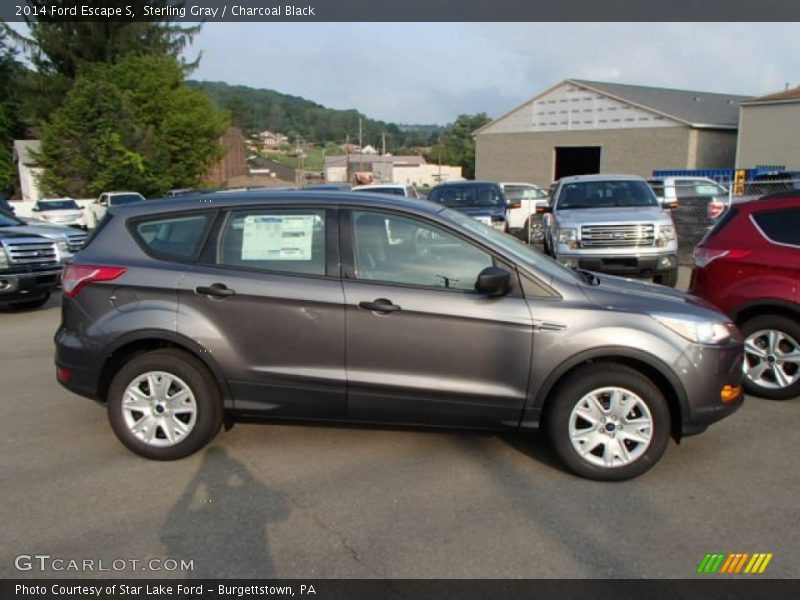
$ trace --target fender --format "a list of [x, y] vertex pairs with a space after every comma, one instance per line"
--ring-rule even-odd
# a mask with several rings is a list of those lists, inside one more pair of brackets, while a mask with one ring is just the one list
[[778, 308], [793, 313], [796, 317], [800, 318], [800, 306], [793, 302], [777, 298], [761, 298], [763, 299], [753, 300], [737, 307], [730, 315], [733, 320], [738, 322], [741, 315], [751, 309]]
[[533, 398], [529, 400], [523, 413], [522, 422], [523, 426], [538, 424], [544, 404], [553, 387], [564, 374], [576, 366], [589, 360], [611, 359], [619, 357], [637, 360], [649, 366], [665, 378], [674, 391], [679, 403], [682, 417], [689, 414], [689, 405], [685, 390], [678, 377], [668, 365], [655, 356], [634, 348], [614, 346], [604, 346], [585, 351], [573, 356], [562, 363], [548, 375], [542, 384], [538, 387]]
[[221, 368], [208, 350], [194, 340], [172, 331], [160, 329], [143, 329], [115, 338], [113, 342], [103, 349], [104, 360], [103, 367], [104, 368], [112, 354], [123, 347], [141, 340], [157, 340], [172, 343], [187, 350], [208, 368], [219, 385], [223, 400], [224, 408], [233, 408], [233, 399], [227, 381]]

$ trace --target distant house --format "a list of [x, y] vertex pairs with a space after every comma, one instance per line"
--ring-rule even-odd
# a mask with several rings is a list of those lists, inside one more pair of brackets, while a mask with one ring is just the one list
[[369, 175], [374, 182], [406, 184], [422, 186], [427, 185], [431, 186], [446, 181], [457, 181], [463, 179], [461, 167], [428, 164], [423, 156], [416, 155], [408, 156], [350, 154], [342, 156], [326, 156], [324, 167], [325, 181], [330, 182], [354, 182], [356, 173]]
[[225, 154], [216, 165], [213, 166], [206, 175], [206, 179], [213, 184], [222, 186], [230, 179], [248, 174], [248, 169], [246, 164], [247, 152], [244, 137], [241, 130], [235, 127], [231, 127], [223, 135], [218, 142], [225, 148]]
[[739, 105], [750, 98], [744, 96], [571, 79], [567, 79], [545, 91], [474, 132], [476, 143], [476, 173], [478, 178], [502, 181], [529, 181], [543, 185], [567, 175], [616, 172], [649, 175], [656, 169], [707, 169], [732, 167], [735, 159]]
[[777, 165], [793, 171], [800, 170], [800, 87], [752, 99], [742, 103], [739, 118], [739, 136], [736, 159], [736, 167], [746, 169], [764, 165]]
[[44, 170], [39, 166], [32, 154], [41, 150], [41, 142], [38, 140], [14, 140], [14, 160], [17, 165], [19, 176], [22, 201], [35, 202], [42, 198], [38, 180]]
[[266, 130], [258, 134], [258, 137], [264, 147], [269, 148], [277, 148], [288, 144], [288, 137], [280, 133], [270, 131]]
[[370, 145], [367, 145], [361, 148], [361, 154], [373, 155], [377, 155], [378, 154], [378, 150], [374, 148], [374, 147]]

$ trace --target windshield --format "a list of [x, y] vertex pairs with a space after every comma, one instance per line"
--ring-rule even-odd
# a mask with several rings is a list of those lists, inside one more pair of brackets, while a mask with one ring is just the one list
[[14, 226], [25, 225], [25, 223], [19, 219], [13, 216], [9, 213], [5, 211], [0, 211], [0, 227], [5, 227]]
[[658, 207], [659, 203], [652, 189], [646, 182], [637, 180], [620, 180], [618, 181], [589, 181], [564, 184], [561, 188], [558, 197], [556, 208], [561, 210], [621, 207]]
[[504, 193], [509, 201], [535, 200], [546, 199], [547, 197], [547, 192], [535, 186], [507, 185], [504, 188]]
[[36, 207], [41, 211], [73, 209], [79, 209], [79, 207], [75, 201], [71, 199], [62, 199], [58, 200], [37, 201]]
[[505, 207], [505, 199], [502, 192], [498, 186], [492, 185], [455, 185], [453, 186], [446, 186], [438, 189], [433, 192], [428, 199], [448, 207], [458, 209], [472, 207]]
[[117, 195], [110, 196], [110, 205], [115, 206], [125, 205], [137, 202], [143, 201], [144, 199], [141, 195], [137, 194], [121, 194]]
[[578, 273], [564, 266], [548, 256], [538, 251], [509, 235], [499, 232], [492, 227], [477, 220], [454, 210], [445, 210], [441, 214], [478, 236], [486, 239], [499, 246], [517, 261], [529, 265], [551, 277], [562, 277], [566, 275], [573, 279], [582, 280]]

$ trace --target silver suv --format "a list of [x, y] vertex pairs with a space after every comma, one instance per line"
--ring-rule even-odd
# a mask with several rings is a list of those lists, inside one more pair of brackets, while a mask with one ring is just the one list
[[563, 178], [554, 185], [550, 207], [542, 209], [547, 213], [544, 218], [545, 238], [545, 251], [566, 266], [600, 272], [639, 277], [652, 277], [655, 282], [672, 287], [676, 286], [678, 275], [677, 242], [675, 229], [670, 212], [664, 209], [645, 180], [637, 176], [621, 175], [588, 175]]
[[578, 475], [616, 481], [641, 474], [658, 461], [670, 439], [698, 433], [741, 405], [743, 346], [739, 332], [726, 316], [690, 295], [649, 284], [569, 269], [494, 228], [439, 204], [389, 195], [303, 191], [233, 193], [111, 207], [94, 236], [64, 271], [62, 323], [55, 337], [57, 377], [66, 388], [105, 403], [113, 431], [130, 450], [149, 458], [166, 460], [184, 457], [209, 443], [223, 423], [243, 419], [305, 419], [531, 431], [542, 425], [564, 463]]

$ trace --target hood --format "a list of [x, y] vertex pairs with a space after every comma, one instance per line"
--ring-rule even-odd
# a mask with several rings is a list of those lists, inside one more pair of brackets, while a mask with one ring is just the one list
[[604, 274], [597, 274], [600, 284], [584, 288], [591, 301], [603, 307], [643, 312], [685, 313], [690, 312], [708, 319], [730, 321], [730, 318], [721, 313], [716, 307], [702, 299], [683, 291], [652, 283]]
[[654, 206], [650, 207], [617, 207], [556, 210], [556, 216], [561, 224], [572, 222], [579, 224], [617, 223], [626, 224], [639, 221], [652, 222], [662, 222], [666, 224], [672, 224], [670, 213], [659, 207]]
[[1, 232], [9, 231], [36, 236], [43, 236], [52, 239], [65, 239], [70, 232], [67, 228], [59, 226], [53, 226], [45, 224], [40, 225], [38, 224], [30, 224], [26, 225], [11, 226], [0, 230]]
[[38, 214], [43, 216], [48, 215], [63, 217], [72, 217], [76, 218], [82, 216], [83, 212], [79, 209], [73, 209], [49, 209], [40, 211]]
[[484, 216], [488, 217], [498, 215], [505, 215], [505, 208], [501, 206], [476, 206], [474, 207], [461, 207], [454, 209], [464, 214], [474, 217]]
[[39, 238], [44, 239], [49, 239], [34, 233], [30, 233], [19, 231], [14, 227], [0, 227], [0, 241], [7, 240], [30, 239], [35, 239]]

